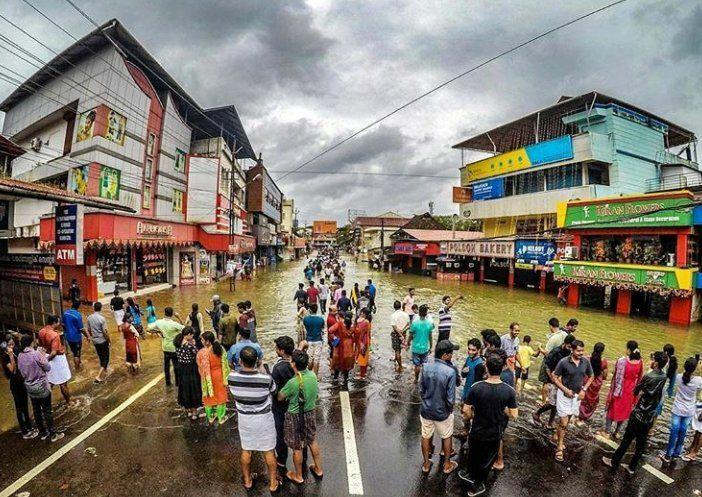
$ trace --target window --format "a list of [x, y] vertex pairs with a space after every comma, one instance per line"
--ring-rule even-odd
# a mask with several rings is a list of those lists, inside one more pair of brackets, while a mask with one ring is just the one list
[[143, 190], [142, 199], [142, 207], [145, 209], [150, 209], [151, 199], [151, 187], [149, 186], [145, 186]]
[[155, 141], [156, 137], [153, 133], [149, 133], [147, 144], [147, 155], [152, 157], [154, 156], [155, 146]]
[[147, 181], [151, 181], [152, 179], [153, 165], [153, 159], [148, 158], [146, 161], [146, 165], [145, 166], [143, 175], [145, 180]]
[[185, 172], [185, 168], [186, 154], [185, 152], [179, 149], [176, 149], [175, 165], [174, 166], [175, 170], [181, 172]]
[[515, 195], [519, 195], [544, 191], [544, 171], [538, 171], [519, 175], [515, 177]]
[[183, 213], [183, 202], [184, 192], [179, 190], [174, 189], [172, 199], [172, 212], [178, 212]]
[[588, 184], [593, 185], [609, 185], [609, 178], [608, 165], [603, 163], [596, 163], [587, 163]]
[[582, 186], [582, 164], [569, 164], [567, 165], [561, 166], [549, 169], [545, 171], [546, 177], [546, 189], [549, 190], [564, 189], [578, 186]]

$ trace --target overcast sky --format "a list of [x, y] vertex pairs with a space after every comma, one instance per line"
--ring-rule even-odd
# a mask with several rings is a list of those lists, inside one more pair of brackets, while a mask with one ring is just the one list
[[[115, 16], [204, 108], [235, 103], [256, 153], [261, 152], [271, 171], [291, 170], [333, 143], [410, 99], [487, 58], [563, 22], [604, 5], [609, 1], [450, 1], [230, 0], [168, 0], [99, 2], [76, 0], [99, 24]], [[302, 220], [325, 218], [344, 220], [348, 209], [363, 209], [369, 216], [391, 209], [406, 215], [426, 211], [431, 200], [439, 213], [454, 213], [450, 188], [458, 183], [460, 152], [450, 148], [460, 140], [553, 103], [561, 94], [574, 95], [596, 90], [635, 104], [698, 133], [702, 130], [702, 3], [690, 1], [631, 0], [547, 37], [456, 82], [389, 119], [304, 169], [308, 171], [363, 171], [447, 175], [456, 179], [396, 178], [365, 176], [295, 174], [281, 180], [279, 187], [295, 200]], [[58, 51], [73, 41], [20, 0], [1, 0], [0, 11]], [[29, 0], [78, 38], [94, 28], [62, 0]], [[0, 19], [0, 32], [46, 60], [52, 55]], [[0, 60], [27, 76], [33, 68], [3, 52]], [[0, 81], [0, 95], [3, 99], [14, 88]]]

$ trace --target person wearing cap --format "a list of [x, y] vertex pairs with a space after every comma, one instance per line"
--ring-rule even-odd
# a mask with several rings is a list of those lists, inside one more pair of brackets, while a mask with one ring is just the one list
[[221, 316], [221, 306], [222, 304], [219, 295], [216, 294], [211, 297], [212, 306], [212, 310], [206, 310], [207, 314], [211, 318], [213, 327], [215, 334], [219, 333], [219, 323]]
[[448, 340], [442, 340], [437, 343], [434, 362], [425, 365], [423, 369], [420, 384], [421, 406], [420, 410], [421, 432], [422, 439], [421, 444], [423, 459], [422, 472], [428, 475], [433, 464], [431, 460], [433, 445], [433, 436], [436, 431], [442, 441], [442, 450], [445, 455], [443, 467], [443, 474], [451, 474], [459, 465], [450, 459], [453, 454], [452, 438], [454, 429], [454, 416], [453, 412], [457, 380], [457, 373], [451, 362], [453, 351], [459, 349], [457, 345]]

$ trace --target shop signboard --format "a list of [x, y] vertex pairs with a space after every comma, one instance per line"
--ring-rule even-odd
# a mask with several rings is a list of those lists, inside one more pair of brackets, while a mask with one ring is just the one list
[[515, 246], [513, 241], [499, 240], [491, 240], [481, 241], [450, 241], [446, 242], [446, 253], [450, 255], [459, 255], [477, 257], [485, 257], [509, 259], [513, 259], [515, 254], [514, 250]]
[[664, 227], [691, 226], [693, 218], [692, 210], [689, 206], [691, 199], [687, 197], [678, 197], [674, 198], [655, 198], [635, 200], [622, 202], [616, 201], [601, 203], [582, 204], [568, 205], [565, 213], [564, 228], [607, 228], [634, 227]]
[[54, 252], [57, 265], [83, 265], [83, 205], [77, 204], [63, 204], [57, 206], [55, 210], [55, 247]]
[[545, 265], [554, 259], [556, 254], [556, 244], [550, 241], [530, 240], [517, 240], [515, 243], [515, 257], [517, 263], [522, 264], [541, 266]]
[[473, 198], [472, 193], [472, 187], [467, 187], [453, 186], [453, 192], [452, 199], [453, 203], [468, 203], [472, 202]]
[[210, 258], [208, 253], [204, 250], [199, 250], [199, 261], [198, 268], [199, 266], [198, 276], [198, 280], [200, 284], [206, 284], [210, 283]]
[[393, 251], [395, 254], [410, 255], [414, 254], [414, 244], [407, 242], [398, 242], [393, 245]]
[[473, 192], [473, 200], [486, 200], [504, 197], [504, 180], [500, 178], [493, 179], [479, 182], [472, 184]]
[[29, 283], [35, 283], [40, 285], [56, 287], [59, 287], [58, 269], [55, 264], [55, 258], [53, 254], [2, 254], [0, 257], [0, 280], [5, 281], [11, 281]]
[[139, 221], [136, 228], [138, 238], [169, 238], [173, 236], [173, 225], [158, 224], [144, 221]]
[[600, 286], [611, 285], [615, 287], [634, 290], [645, 290], [654, 291], [658, 289], [671, 290], [690, 290], [692, 285], [692, 270], [669, 267], [628, 265], [622, 264], [594, 263], [578, 261], [557, 261], [554, 266], [554, 278], [558, 280], [565, 280], [577, 283], [596, 285]]
[[255, 250], [256, 246], [256, 241], [254, 238], [250, 237], [243, 237], [240, 239], [241, 253], [247, 253], [252, 252]]
[[195, 271], [194, 267], [195, 257], [195, 252], [180, 252], [180, 286], [187, 286], [196, 284], [195, 277]]

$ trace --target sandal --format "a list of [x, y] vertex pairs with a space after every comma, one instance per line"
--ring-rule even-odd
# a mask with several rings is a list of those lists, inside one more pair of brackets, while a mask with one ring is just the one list
[[316, 479], [322, 479], [324, 475], [322, 471], [322, 473], [317, 473], [316, 469], [317, 469], [315, 465], [311, 465], [308, 469]]
[[242, 485], [246, 491], [248, 491], [252, 490], [258, 477], [258, 473], [251, 473], [250, 477], [251, 479], [251, 483], [248, 487], [242, 480]]
[[304, 479], [300, 480], [297, 480], [291, 477], [292, 472], [291, 471], [287, 471], [285, 475], [286, 478], [293, 483], [297, 485], [300, 485], [304, 483]]
[[448, 470], [444, 469], [443, 472], [444, 475], [448, 475], [450, 474], [458, 468], [458, 463], [455, 461], [450, 461], [450, 468], [452, 468]]
[[564, 451], [562, 450], [557, 450], [555, 454], [555, 460], [558, 462], [563, 462], [564, 460]]

